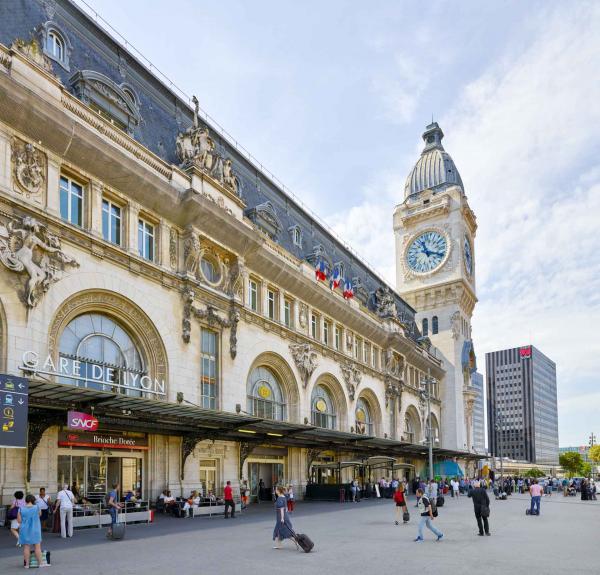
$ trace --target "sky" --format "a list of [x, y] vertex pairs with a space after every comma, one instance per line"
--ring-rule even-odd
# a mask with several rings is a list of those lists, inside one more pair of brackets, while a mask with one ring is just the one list
[[600, 63], [600, 3], [592, 1], [405, 1], [303, 0], [204, 1], [182, 0], [87, 0], [96, 11], [187, 94], [196, 94], [201, 106], [390, 282], [396, 285], [392, 212], [403, 199], [404, 182], [422, 149], [421, 133], [433, 117], [446, 133], [443, 143], [457, 165], [478, 224], [475, 251], [478, 301], [473, 318], [473, 337], [481, 370], [485, 365], [485, 352], [532, 343], [557, 364], [560, 446], [583, 445], [592, 431], [600, 436]]

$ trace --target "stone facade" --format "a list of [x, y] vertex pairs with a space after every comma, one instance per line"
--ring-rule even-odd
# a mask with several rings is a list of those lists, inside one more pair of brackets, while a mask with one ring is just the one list
[[[134, 98], [122, 104], [114, 121], [98, 108], [106, 98], [129, 98], [126, 83], [101, 90], [102, 77], [88, 74], [85, 95], [66, 90], [56, 65], [0, 43], [0, 231], [5, 230], [0, 273], [1, 371], [54, 383], [62, 389], [75, 383], [127, 398], [126, 378], [164, 382], [164, 397], [138, 387], [132, 394], [168, 406], [201, 406], [223, 416], [223, 431], [229, 415], [251, 413], [269, 419], [273, 414], [256, 411], [263, 395], [250, 397], [253, 373], [259, 368], [272, 375], [281, 394], [282, 417], [272, 417], [307, 429], [325, 426], [344, 434], [348, 445], [360, 429], [355, 420], [358, 401], [367, 406], [371, 436], [420, 445], [425, 439], [425, 416], [419, 388], [427, 372], [442, 382], [446, 376], [441, 358], [418, 342], [412, 309], [382, 283], [368, 287], [373, 278], [360, 282], [367, 297], [350, 300], [314, 279], [314, 264], [276, 241], [282, 224], [262, 230], [265, 209], [252, 212], [241, 194], [243, 166], [213, 140], [204, 141], [196, 110], [193, 127], [172, 134], [172, 147], [178, 140], [179, 158], [168, 161], [140, 143], [135, 136], [145, 119]], [[205, 481], [209, 463], [214, 466], [214, 488], [220, 491], [224, 480], [250, 476], [249, 465], [283, 465], [277, 476], [302, 488], [315, 453], [299, 443], [287, 444], [283, 433], [273, 433], [273, 441], [257, 445], [221, 438], [217, 428], [208, 440], [183, 428], [164, 432], [160, 421], [137, 428], [134, 407], [103, 415], [118, 431], [147, 433], [148, 451], [132, 455], [141, 461], [143, 497], [154, 498], [166, 487], [181, 495]], [[85, 452], [58, 444], [59, 428], [66, 424], [67, 403], [52, 402], [47, 394], [34, 400], [32, 416], [64, 412], [64, 423], [49, 425], [29, 455], [22, 449], [0, 449], [0, 497], [7, 503], [15, 489], [47, 487], [50, 493], [56, 492], [61, 457]], [[86, 344], [81, 340], [74, 355], [66, 353], [64, 340], [76, 319], [91, 316], [98, 322], [91, 334], [111, 349], [115, 341], [98, 327], [105, 321], [128, 337], [132, 345], [122, 349], [139, 363], [137, 370], [114, 359], [102, 365], [113, 378], [100, 384], [78, 376]], [[27, 229], [40, 240], [23, 252], [24, 237], [11, 237], [10, 221], [21, 222], [32, 217], [39, 227]], [[432, 412], [443, 444], [448, 429], [454, 437], [453, 420], [445, 415], [439, 398], [433, 397]], [[347, 448], [319, 449], [320, 457], [343, 458]], [[76, 72], [77, 45], [70, 46], [69, 71]], [[102, 409], [102, 402], [80, 400], [80, 409]], [[206, 334], [213, 334], [217, 345], [209, 352], [203, 349]], [[50, 374], [70, 365], [72, 380]], [[89, 447], [88, 457], [107, 456], [105, 449]], [[425, 457], [404, 457], [422, 471]], [[27, 256], [33, 264], [20, 272], [14, 267]], [[207, 396], [204, 379], [213, 381], [217, 393]], [[38, 368], [28, 368], [26, 358], [41, 357]], [[59, 1], [57, 15], [76, 8]], [[215, 373], [203, 372], [209, 354]], [[43, 287], [31, 298], [33, 278]], [[324, 405], [314, 398], [324, 392]], [[52, 362], [40, 367], [48, 355]]]

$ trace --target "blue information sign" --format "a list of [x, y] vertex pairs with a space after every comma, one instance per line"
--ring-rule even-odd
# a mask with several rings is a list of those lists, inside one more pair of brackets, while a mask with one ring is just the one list
[[28, 380], [25, 378], [4, 374], [0, 374], [0, 447], [19, 448], [27, 448], [28, 407]]

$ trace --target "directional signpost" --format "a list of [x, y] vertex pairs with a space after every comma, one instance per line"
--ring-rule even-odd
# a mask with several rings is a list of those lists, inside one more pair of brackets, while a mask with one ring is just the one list
[[0, 447], [11, 448], [27, 448], [28, 413], [28, 380], [25, 378], [4, 374], [0, 374]]

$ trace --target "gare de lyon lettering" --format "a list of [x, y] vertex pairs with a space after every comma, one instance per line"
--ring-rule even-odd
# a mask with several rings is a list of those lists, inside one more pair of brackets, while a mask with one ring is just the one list
[[33, 351], [24, 351], [22, 358], [23, 365], [19, 368], [23, 371], [61, 377], [81, 382], [87, 387], [91, 384], [107, 386], [127, 390], [143, 391], [162, 396], [166, 396], [164, 380], [154, 379], [147, 375], [124, 367], [113, 367], [96, 363], [91, 360], [75, 359], [62, 356], [58, 357], [58, 368], [50, 354], [42, 362], [39, 354]]

